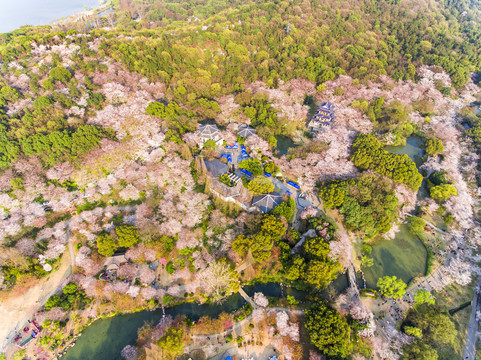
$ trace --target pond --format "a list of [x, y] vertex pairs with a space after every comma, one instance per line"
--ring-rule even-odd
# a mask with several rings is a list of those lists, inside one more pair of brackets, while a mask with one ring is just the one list
[[422, 158], [424, 154], [424, 147], [423, 149], [424, 142], [420, 137], [416, 135], [412, 135], [407, 138], [406, 145], [400, 146], [387, 146], [383, 149], [392, 153], [399, 154], [406, 154], [416, 163], [417, 167], [421, 166], [423, 162]]
[[385, 276], [396, 276], [407, 283], [414, 277], [424, 275], [426, 270], [427, 253], [425, 248], [420, 239], [410, 232], [408, 225], [402, 224], [399, 231], [393, 240], [381, 240], [373, 244], [371, 257], [374, 259], [374, 265], [369, 268], [364, 269], [365, 278], [367, 287], [377, 289], [376, 285], [379, 278]]
[[295, 147], [296, 147], [294, 141], [290, 138], [286, 136], [282, 135], [277, 135], [275, 137], [277, 141], [277, 145], [274, 151], [277, 156], [280, 157], [287, 154], [289, 149]]
[[[424, 146], [424, 142], [420, 137], [416, 135], [412, 135], [407, 138], [406, 145], [400, 146], [389, 146], [383, 147], [386, 151], [397, 154], [404, 154], [409, 155], [410, 159], [414, 161], [418, 169], [423, 164]], [[422, 200], [429, 196], [426, 185], [426, 181], [423, 180], [422, 184], [418, 191], [417, 198], [418, 200]]]
[[[133, 344], [137, 338], [137, 330], [146, 322], [150, 322], [157, 323], [162, 317], [162, 310], [158, 309], [154, 311], [143, 311], [131, 314], [120, 315], [110, 318], [98, 320], [86, 329], [73, 348], [69, 349], [62, 359], [73, 360], [83, 360], [87, 359], [106, 360], [110, 360], [119, 359], [121, 350], [128, 344]], [[175, 316], [182, 313], [192, 320], [196, 321], [202, 316], [217, 317], [220, 313], [225, 312], [231, 313], [240, 308], [247, 302], [237, 293], [228, 297], [225, 301], [220, 304], [205, 304], [201, 305], [194, 303], [182, 304], [165, 310], [166, 314]], [[253, 296], [255, 292], [262, 292], [267, 296], [278, 297], [291, 295], [299, 299], [303, 298], [303, 293], [291, 288], [282, 288], [278, 283], [269, 283], [265, 284], [258, 284], [251, 286], [245, 286], [244, 289], [249, 296]]]

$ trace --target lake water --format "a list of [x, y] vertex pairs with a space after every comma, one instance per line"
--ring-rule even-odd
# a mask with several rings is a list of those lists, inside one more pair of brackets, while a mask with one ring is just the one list
[[408, 225], [402, 224], [399, 231], [393, 240], [382, 240], [373, 244], [371, 257], [374, 259], [374, 265], [369, 268], [365, 268], [364, 271], [367, 287], [376, 289], [376, 285], [379, 278], [385, 276], [396, 276], [407, 283], [414, 277], [424, 275], [426, 270], [427, 253], [425, 247], [419, 239], [409, 231]]
[[91, 8], [99, 5], [99, 0], [14, 0], [0, 0], [0, 33], [8, 32], [16, 29], [23, 25], [47, 25], [52, 21], [57, 19], [75, 14], [84, 10], [84, 6]]

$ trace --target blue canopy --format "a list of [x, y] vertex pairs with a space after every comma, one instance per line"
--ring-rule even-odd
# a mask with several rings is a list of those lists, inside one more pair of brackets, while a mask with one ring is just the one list
[[244, 169], [240, 169], [240, 171], [248, 176], [251, 176], [254, 175], [250, 172]]
[[233, 359], [229, 356], [224, 360], [231, 360]]
[[300, 188], [299, 185], [291, 181], [287, 181], [287, 184], [291, 186], [297, 190], [301, 189]]

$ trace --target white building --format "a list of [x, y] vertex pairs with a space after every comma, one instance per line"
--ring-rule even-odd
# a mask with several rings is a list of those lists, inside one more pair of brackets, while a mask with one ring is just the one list
[[197, 131], [201, 141], [202, 142], [198, 145], [202, 148], [204, 143], [209, 140], [211, 140], [215, 142], [217, 146], [220, 146], [223, 142], [220, 131], [216, 125], [211, 124], [207, 124], [205, 125], [201, 125]]

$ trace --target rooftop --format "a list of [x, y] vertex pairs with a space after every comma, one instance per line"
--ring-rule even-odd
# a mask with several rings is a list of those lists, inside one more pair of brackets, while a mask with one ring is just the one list
[[217, 177], [226, 173], [229, 169], [228, 165], [216, 159], [212, 160], [205, 160], [204, 162], [207, 170], [212, 176]]
[[282, 197], [279, 193], [275, 192], [270, 193], [254, 197], [253, 202], [252, 200], [252, 205], [257, 206], [262, 212], [266, 213], [268, 212], [278, 205], [283, 201]]
[[240, 136], [246, 138], [252, 135], [256, 134], [256, 130], [250, 126], [246, 125], [243, 125], [239, 127], [238, 134]]
[[220, 132], [218, 128], [215, 124], [205, 124], [207, 125], [202, 125], [200, 126], [198, 131], [201, 136], [208, 137], [212, 137]]

